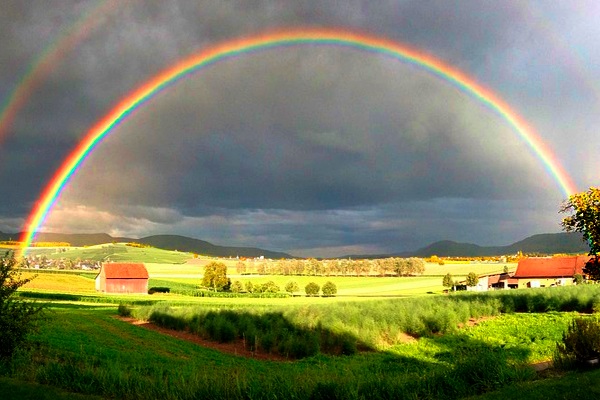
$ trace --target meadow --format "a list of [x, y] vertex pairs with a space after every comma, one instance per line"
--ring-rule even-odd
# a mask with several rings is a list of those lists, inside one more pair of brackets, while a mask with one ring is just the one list
[[[169, 262], [170, 254], [161, 262], [146, 264], [151, 277], [149, 286], [170, 287], [174, 293], [145, 295], [108, 295], [94, 292], [95, 271], [23, 271], [24, 277], [38, 276], [20, 290], [20, 297], [46, 303], [48, 309], [38, 331], [32, 337], [32, 346], [20, 352], [10, 363], [0, 364], [0, 384], [13, 389], [14, 398], [59, 398], [188, 399], [199, 398], [276, 399], [338, 398], [351, 399], [384, 398], [416, 398], [449, 399], [471, 397], [496, 398], [499, 389], [505, 398], [527, 398], [524, 393], [553, 393], [578, 382], [595, 381], [598, 371], [566, 373], [554, 370], [549, 374], [537, 374], [531, 365], [550, 360], [568, 324], [574, 317], [600, 311], [600, 286], [592, 285], [479, 293], [443, 293], [441, 277], [449, 272], [457, 278], [469, 272], [502, 272], [506, 263], [470, 263], [426, 264], [424, 275], [415, 277], [297, 276], [236, 274], [236, 260], [226, 260], [232, 280], [257, 283], [273, 281], [282, 288], [290, 279], [298, 282], [301, 289], [308, 282], [334, 281], [339, 289], [336, 297], [285, 296], [280, 298], [240, 297], [191, 297], [176, 292], [197, 291], [203, 267], [211, 259], [201, 258], [184, 263]], [[255, 356], [245, 357], [220, 351], [121, 320], [118, 314], [126, 314], [161, 327], [191, 332], [221, 347], [233, 342], [240, 343]], [[593, 388], [577, 398], [598, 397]]]
[[[576, 287], [512, 291], [506, 294], [466, 294], [381, 300], [320, 302], [300, 304], [291, 307], [267, 303], [239, 304], [237, 299], [228, 299], [230, 304], [196, 303], [193, 307], [167, 303], [131, 307], [134, 313], [170, 312], [191, 317], [199, 313], [247, 312], [256, 316], [276, 314], [306, 334], [327, 331], [332, 336], [342, 336], [359, 344], [351, 353], [320, 351], [300, 357], [289, 356], [282, 361], [270, 361], [227, 354], [116, 319], [118, 307], [91, 304], [49, 303], [45, 321], [33, 337], [34, 346], [0, 369], [1, 375], [15, 381], [51, 385], [57, 389], [109, 398], [138, 399], [155, 398], [178, 399], [207, 398], [258, 399], [271, 398], [366, 398], [461, 398], [531, 383], [538, 378], [531, 364], [550, 359], [565, 327], [581, 311], [589, 310], [600, 296], [600, 287], [589, 286], [583, 294]], [[547, 312], [513, 312], [509, 311], [543, 310]], [[559, 312], [575, 306], [580, 308], [574, 311]], [[547, 307], [548, 299], [554, 299], [554, 306]], [[282, 325], [272, 324], [268, 328], [277, 329]]]

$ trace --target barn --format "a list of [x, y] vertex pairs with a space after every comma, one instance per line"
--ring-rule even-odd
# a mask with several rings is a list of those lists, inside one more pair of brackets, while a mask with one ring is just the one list
[[95, 284], [97, 291], [108, 293], [148, 293], [148, 283], [149, 275], [143, 263], [103, 263], [99, 273], [96, 278]]
[[573, 256], [569, 257], [539, 257], [525, 258], [519, 262], [513, 278], [518, 280], [518, 288], [535, 287], [560, 286], [573, 284], [573, 276], [576, 274], [583, 274], [583, 268], [590, 257], [588, 256]]

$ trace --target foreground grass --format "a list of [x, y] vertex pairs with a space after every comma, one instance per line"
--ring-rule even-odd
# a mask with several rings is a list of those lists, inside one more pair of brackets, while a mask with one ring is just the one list
[[0, 386], [2, 390], [1, 398], [5, 400], [101, 400], [101, 397], [93, 395], [86, 395], [68, 392], [51, 386], [28, 382], [2, 377], [0, 377]]
[[[159, 398], [174, 399], [213, 398], [253, 399], [276, 398], [340, 398], [355, 399], [378, 398], [459, 398], [500, 388], [505, 385], [533, 378], [535, 372], [526, 364], [551, 352], [554, 343], [541, 341], [542, 330], [528, 335], [544, 345], [547, 350], [534, 352], [524, 343], [517, 341], [521, 333], [501, 334], [488, 340], [489, 333], [507, 325], [546, 325], [549, 321], [536, 313], [502, 317], [449, 334], [425, 337], [413, 342], [389, 346], [384, 350], [340, 357], [318, 355], [294, 362], [268, 362], [242, 358], [205, 348], [129, 324], [115, 318], [115, 307], [82, 307], [74, 305], [55, 305], [49, 312], [49, 320], [35, 337], [38, 347], [30, 353], [20, 355], [13, 364], [2, 369], [2, 374], [21, 381], [47, 384], [70, 391], [112, 398], [135, 399]], [[572, 315], [563, 313], [554, 315], [553, 325], [567, 324]]]
[[[308, 332], [324, 329], [335, 334], [345, 334], [368, 345], [373, 350], [349, 356], [328, 356], [321, 353], [295, 361], [276, 362], [242, 358], [205, 348], [129, 324], [115, 318], [116, 307], [68, 304], [51, 304], [47, 322], [33, 338], [36, 345], [31, 351], [21, 353], [10, 364], [0, 365], [0, 375], [21, 381], [48, 384], [65, 390], [111, 398], [136, 399], [158, 398], [173, 399], [214, 398], [249, 399], [271, 399], [342, 398], [346, 399], [409, 398], [455, 399], [484, 393], [536, 378], [530, 363], [548, 359], [567, 324], [580, 311], [590, 310], [600, 296], [600, 286], [587, 285], [580, 287], [554, 288], [477, 294], [469, 293], [446, 296], [429, 296], [406, 299], [347, 301], [322, 298], [311, 299], [301, 298], [304, 303], [271, 303], [272, 300], [296, 300], [292, 299], [216, 299], [220, 302], [197, 302], [194, 308], [173, 304], [171, 308], [185, 317], [188, 311], [242, 311], [254, 314], [260, 324], [262, 313], [277, 313], [286, 321]], [[496, 316], [459, 330], [456, 325], [473, 317], [489, 316]], [[418, 341], [406, 336], [406, 332], [419, 336]]]
[[522, 400], [570, 399], [576, 399], [583, 400], [600, 398], [600, 369], [586, 371], [570, 372], [562, 376], [559, 375], [531, 382], [523, 382], [515, 384], [497, 391], [470, 398], [474, 400], [503, 400], [507, 399]]

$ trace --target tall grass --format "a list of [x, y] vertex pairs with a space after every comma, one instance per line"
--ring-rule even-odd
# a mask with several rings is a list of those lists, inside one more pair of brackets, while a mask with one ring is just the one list
[[453, 333], [471, 320], [498, 315], [502, 313], [564, 311], [592, 312], [594, 305], [600, 300], [600, 286], [588, 285], [587, 286], [525, 290], [502, 291], [483, 293], [459, 293], [446, 296], [438, 296], [358, 302], [339, 302], [327, 304], [311, 304], [250, 311], [246, 308], [210, 309], [201, 307], [189, 308], [171, 308], [163, 304], [133, 310], [134, 316], [171, 328], [168, 324], [177, 325], [179, 329], [188, 329], [206, 338], [221, 341], [224, 337], [254, 339], [259, 335], [262, 349], [268, 351], [282, 345], [283, 354], [296, 354], [280, 343], [289, 340], [287, 335], [295, 329], [301, 329], [303, 338], [308, 333], [319, 340], [318, 345], [310, 348], [322, 350], [333, 347], [339, 349], [339, 343], [331, 346], [325, 345], [322, 340], [330, 335], [345, 344], [361, 347], [382, 349], [404, 342], [407, 334], [416, 337]]

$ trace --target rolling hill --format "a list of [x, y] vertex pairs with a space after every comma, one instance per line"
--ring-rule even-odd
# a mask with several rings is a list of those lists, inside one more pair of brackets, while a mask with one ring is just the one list
[[[263, 256], [270, 259], [293, 258], [292, 256], [286, 253], [266, 250], [258, 248], [246, 247], [232, 247], [215, 245], [205, 241], [188, 237], [175, 235], [157, 235], [140, 238], [114, 237], [105, 233], [83, 234], [41, 233], [36, 236], [36, 242], [67, 242], [74, 246], [88, 246], [109, 243], [136, 242], [167, 250], [175, 250], [195, 253], [209, 256], [228, 257], [258, 257]], [[0, 232], [0, 240], [14, 240], [21, 237], [21, 233], [15, 234], [7, 234]]]
[[[587, 253], [589, 249], [579, 233], [552, 233], [534, 235], [509, 245], [503, 246], [481, 246], [470, 243], [461, 243], [449, 240], [439, 241], [414, 251], [389, 254], [367, 255], [349, 255], [340, 258], [371, 258], [396, 257], [427, 257], [434, 255], [445, 257], [471, 257], [515, 254], [519, 251], [528, 254]], [[67, 242], [74, 246], [84, 246], [120, 242], [136, 242], [167, 250], [177, 250], [211, 256], [228, 257], [256, 257], [263, 256], [271, 259], [294, 258], [286, 253], [273, 251], [250, 247], [240, 247], [220, 246], [201, 240], [184, 236], [174, 235], [156, 235], [140, 238], [113, 237], [104, 233], [82, 234], [39, 233], [35, 241], [45, 242]], [[13, 240], [22, 234], [7, 234], [0, 232], [0, 240]]]

